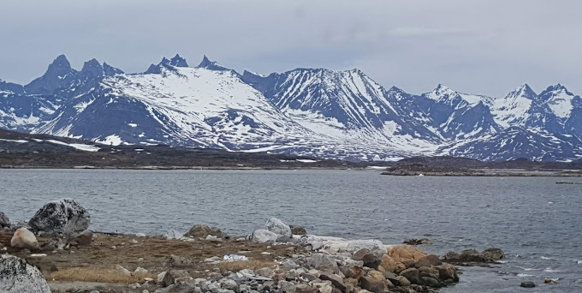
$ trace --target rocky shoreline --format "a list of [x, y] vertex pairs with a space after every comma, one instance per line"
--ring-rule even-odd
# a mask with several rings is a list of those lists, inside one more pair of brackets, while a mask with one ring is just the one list
[[[225, 235], [220, 229], [196, 224], [185, 235], [173, 230], [163, 235], [140, 235], [100, 233], [89, 230], [91, 216], [79, 203], [69, 198], [46, 203], [27, 223], [12, 224], [0, 211], [0, 292], [136, 292], [257, 293], [261, 292], [294, 293], [342, 293], [433, 292], [458, 282], [460, 272], [456, 265], [471, 265], [477, 263], [492, 263], [504, 257], [501, 249], [490, 249], [480, 253], [476, 251], [451, 252], [442, 257], [426, 253], [411, 245], [386, 245], [377, 240], [348, 240], [340, 238], [310, 235], [301, 227], [288, 225], [276, 218], [269, 219], [265, 226], [252, 232], [250, 236], [236, 237]], [[408, 239], [409, 243], [427, 244], [425, 240]]]

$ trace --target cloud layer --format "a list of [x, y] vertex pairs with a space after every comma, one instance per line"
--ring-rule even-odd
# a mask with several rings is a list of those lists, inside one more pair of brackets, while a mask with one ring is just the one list
[[83, 62], [94, 57], [130, 72], [145, 71], [150, 63], [157, 63], [162, 57], [181, 53], [193, 66], [206, 54], [223, 65], [239, 70], [246, 69], [264, 74], [301, 67], [324, 67], [332, 69], [360, 68], [386, 88], [394, 85], [414, 93], [426, 92], [440, 82], [461, 91], [494, 96], [501, 96], [523, 83], [528, 83], [538, 91], [557, 82], [565, 84], [571, 91], [582, 94], [582, 54], [582, 19], [577, 15], [582, 9], [582, 1], [572, 0], [480, 0], [354, 1], [332, 0], [306, 1], [237, 1], [141, 0], [61, 1], [26, 0], [3, 3], [3, 15], [0, 19], [0, 79], [22, 83], [27, 83], [44, 72], [48, 64], [59, 54], [66, 54], [76, 68], [80, 68]]

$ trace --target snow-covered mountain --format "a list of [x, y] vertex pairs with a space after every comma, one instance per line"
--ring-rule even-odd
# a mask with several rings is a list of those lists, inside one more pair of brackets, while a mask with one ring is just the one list
[[536, 94], [527, 84], [500, 98], [460, 93], [440, 84], [431, 92], [418, 95], [410, 94], [396, 87], [386, 89], [359, 70], [333, 71], [325, 69], [298, 69], [264, 76], [246, 71], [240, 74], [205, 57], [198, 66], [192, 67], [179, 55], [152, 65], [143, 73], [127, 74], [118, 69], [94, 59], [86, 62], [80, 71], [73, 69], [65, 56], [61, 55], [50, 64], [45, 74], [24, 86], [0, 81], [0, 127], [12, 130], [87, 139], [108, 144], [163, 144], [179, 146], [207, 147], [247, 151], [265, 151], [354, 160], [383, 160], [415, 155], [451, 155], [490, 160], [502, 160], [523, 157], [539, 160], [572, 160], [582, 157], [582, 99], [558, 84]]

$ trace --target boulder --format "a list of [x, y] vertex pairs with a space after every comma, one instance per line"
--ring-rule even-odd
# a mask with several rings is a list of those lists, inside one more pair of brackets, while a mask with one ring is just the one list
[[441, 258], [445, 261], [452, 262], [457, 262], [461, 261], [461, 258], [459, 253], [452, 251], [448, 252]]
[[387, 271], [391, 272], [398, 273], [406, 269], [406, 267], [402, 262], [398, 262], [393, 259], [393, 258], [386, 254], [387, 255], [382, 256], [381, 266]]
[[460, 253], [460, 257], [461, 261], [468, 262], [486, 262], [486, 260], [484, 256], [476, 250], [474, 249], [467, 249], [469, 250], [464, 250]]
[[366, 249], [370, 250], [370, 252], [374, 253], [378, 253], [380, 256], [386, 253], [386, 247], [381, 241], [377, 240], [353, 240], [348, 243], [346, 249], [348, 252], [353, 253], [365, 248]]
[[86, 230], [82, 232], [73, 236], [71, 241], [69, 242], [76, 242], [78, 245], [83, 246], [88, 246], [92, 243], [93, 237], [93, 231], [89, 230]]
[[[359, 282], [360, 288], [376, 293], [382, 293], [388, 290], [389, 285], [388, 284], [389, 281], [385, 279], [383, 274], [377, 271], [371, 271], [365, 276], [360, 278]], [[390, 287], [394, 287], [393, 284], [390, 284]]]
[[11, 255], [0, 255], [0, 292], [5, 293], [50, 293], [51, 291], [46, 281], [39, 270], [22, 259]]
[[327, 274], [323, 273], [320, 275], [320, 279], [323, 280], [327, 280], [331, 281], [332, 285], [336, 288], [340, 290], [342, 292], [346, 292], [346, 286], [343, 281], [343, 280], [340, 276], [333, 274]]
[[501, 249], [497, 248], [490, 248], [485, 250], [481, 253], [486, 260], [490, 262], [495, 262], [501, 259], [503, 259], [505, 258], [505, 254], [504, 253]]
[[305, 259], [308, 267], [316, 269], [323, 272], [336, 274], [339, 273], [339, 268], [335, 259], [331, 256], [326, 254], [320, 253], [316, 253]]
[[169, 266], [172, 267], [179, 267], [191, 265], [192, 263], [191, 261], [184, 257], [175, 255], [171, 255], [166, 257], [164, 263]]
[[307, 233], [306, 229], [302, 226], [290, 225], [290, 227], [292, 235], [306, 235]]
[[304, 283], [300, 283], [295, 286], [296, 290], [295, 292], [298, 293], [319, 293], [319, 292], [318, 288], [310, 286], [310, 285]]
[[296, 291], [296, 287], [294, 283], [286, 281], [279, 281], [279, 286], [282, 291], [286, 293], [295, 293]]
[[447, 283], [458, 282], [459, 278], [457, 272], [457, 268], [450, 264], [445, 263], [435, 267], [438, 270], [439, 274], [439, 279], [444, 282]]
[[35, 236], [32, 232], [25, 228], [18, 228], [15, 232], [11, 240], [11, 247], [18, 248], [28, 249], [32, 250], [36, 250], [40, 249], [39, 244]]
[[402, 242], [403, 244], [414, 245], [432, 245], [432, 243], [429, 239], [425, 238], [418, 239], [412, 238], [410, 239], [406, 239]]
[[397, 246], [393, 246], [388, 249], [388, 255], [393, 258], [397, 262], [403, 262], [409, 260], [416, 262], [421, 258], [428, 254], [415, 247], [412, 246], [400, 245]]
[[414, 267], [417, 268], [426, 267], [437, 266], [441, 264], [442, 263], [440, 259], [435, 255], [434, 254], [430, 254], [421, 258], [415, 263]]
[[205, 238], [210, 235], [219, 238], [224, 238], [224, 235], [220, 229], [214, 227], [210, 227], [206, 225], [195, 225], [183, 236], [185, 236], [193, 238]]
[[185, 282], [192, 279], [192, 278], [189, 273], [185, 270], [168, 270], [164, 275], [161, 284], [163, 287], [167, 287], [173, 284], [181, 282]]
[[347, 265], [342, 267], [341, 266], [341, 271], [345, 276], [347, 278], [353, 278], [357, 279], [363, 275], [363, 271], [361, 267], [353, 265]]
[[87, 229], [90, 223], [90, 216], [86, 209], [82, 207], [79, 203], [72, 199], [60, 199], [62, 200], [52, 201], [47, 203], [40, 209], [36, 213], [30, 220], [28, 223], [33, 230], [41, 231], [51, 233], [61, 233], [66, 234], [79, 233]]
[[413, 284], [419, 284], [421, 285], [422, 283], [420, 279], [419, 273], [418, 269], [414, 268], [408, 268], [400, 273], [400, 275], [404, 277], [408, 280]]
[[256, 242], [265, 243], [272, 243], [276, 242], [279, 237], [279, 235], [273, 232], [263, 229], [258, 229], [253, 232], [251, 236], [251, 240]]
[[530, 281], [525, 281], [520, 284], [521, 287], [526, 288], [532, 288], [536, 287], [535, 283]]
[[436, 268], [432, 267], [422, 267], [418, 269], [419, 275], [421, 278], [424, 277], [430, 277], [435, 279], [439, 279], [439, 272]]
[[374, 269], [378, 269], [382, 261], [382, 259], [377, 255], [373, 253], [367, 253], [362, 259], [363, 263], [364, 261], [364, 266]]
[[281, 242], [285, 242], [289, 240], [291, 238], [292, 234], [290, 226], [289, 226], [283, 222], [279, 219], [275, 218], [270, 218], [265, 225], [265, 229], [274, 233], [278, 235], [277, 241]]
[[9, 218], [2, 212], [0, 212], [0, 228], [9, 227], [11, 226]]

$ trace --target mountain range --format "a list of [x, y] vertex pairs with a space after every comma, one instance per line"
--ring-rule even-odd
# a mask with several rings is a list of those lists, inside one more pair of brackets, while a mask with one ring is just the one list
[[418, 155], [447, 155], [492, 161], [522, 158], [546, 161], [568, 161], [582, 158], [582, 99], [559, 84], [550, 86], [538, 94], [526, 84], [500, 98], [461, 93], [440, 84], [430, 92], [419, 95], [408, 93], [396, 87], [385, 88], [358, 69], [340, 71], [302, 68], [266, 76], [246, 71], [241, 74], [210, 60], [205, 56], [198, 66], [190, 67], [185, 59], [177, 55], [150, 66], [145, 72], [128, 74], [119, 69], [93, 59], [84, 63], [80, 71], [73, 69], [65, 56], [61, 54], [50, 64], [45, 74], [26, 85], [0, 81], [0, 127], [9, 130], [84, 139], [111, 145], [130, 144], [215, 148], [237, 151], [281, 153], [348, 160], [389, 160]]

